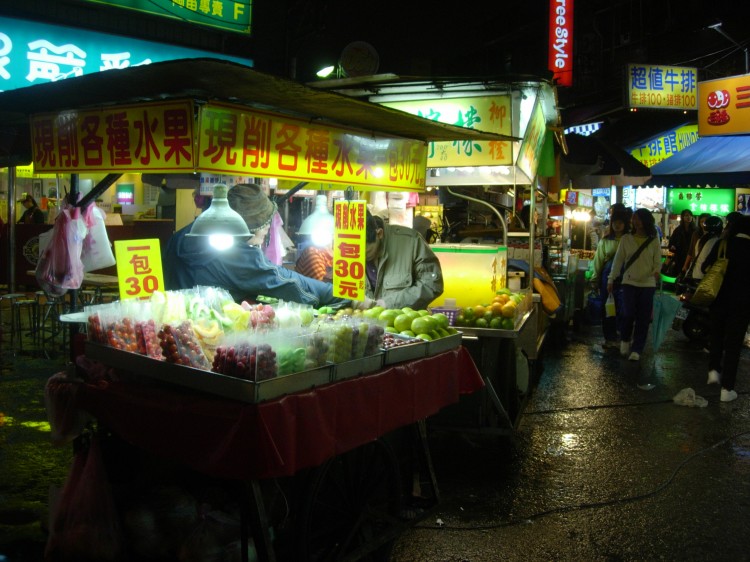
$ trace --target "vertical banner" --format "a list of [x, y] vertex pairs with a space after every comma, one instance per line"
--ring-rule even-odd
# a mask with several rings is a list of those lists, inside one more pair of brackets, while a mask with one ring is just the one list
[[336, 201], [334, 205], [333, 277], [333, 295], [338, 298], [360, 301], [365, 301], [366, 229], [366, 201], [358, 200], [354, 201]]
[[549, 39], [549, 48], [548, 69], [553, 72], [553, 80], [556, 85], [570, 87], [573, 83], [573, 59], [573, 0], [550, 0]]
[[117, 264], [117, 273], [119, 281], [119, 290], [121, 300], [132, 298], [143, 298], [148, 297], [156, 290], [164, 290], [160, 245], [160, 239], [143, 239], [141, 240], [122, 240], [114, 242]]

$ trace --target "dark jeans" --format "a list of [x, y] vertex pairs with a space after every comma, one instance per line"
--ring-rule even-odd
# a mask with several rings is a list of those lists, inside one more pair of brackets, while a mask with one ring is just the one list
[[653, 312], [653, 303], [656, 287], [639, 287], [623, 284], [621, 288], [623, 301], [622, 330], [621, 334], [623, 341], [631, 341], [631, 352], [643, 353]]
[[709, 370], [715, 370], [721, 373], [721, 386], [728, 390], [733, 390], [735, 385], [739, 361], [746, 331], [750, 322], [750, 307], [734, 307], [730, 309], [725, 306], [712, 306], [710, 310], [710, 335]]

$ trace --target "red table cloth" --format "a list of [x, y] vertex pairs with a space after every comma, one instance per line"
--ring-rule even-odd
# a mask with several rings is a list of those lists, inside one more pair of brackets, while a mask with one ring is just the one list
[[129, 443], [158, 455], [177, 460], [205, 474], [234, 479], [257, 479], [292, 475], [301, 469], [319, 465], [326, 460], [379, 437], [395, 429], [428, 417], [447, 405], [457, 402], [461, 394], [473, 393], [485, 385], [469, 351], [460, 347], [431, 357], [389, 366], [378, 372], [326, 385], [258, 404], [252, 404], [171, 387], [106, 380], [78, 385], [73, 394], [76, 407], [90, 414]]

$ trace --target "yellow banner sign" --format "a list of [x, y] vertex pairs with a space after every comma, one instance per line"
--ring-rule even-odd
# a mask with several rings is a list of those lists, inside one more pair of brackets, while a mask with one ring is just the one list
[[698, 83], [698, 96], [699, 100], [698, 117], [698, 131], [701, 136], [713, 136], [743, 134], [750, 132], [750, 74], [703, 82]]
[[34, 169], [38, 172], [136, 172], [145, 170], [169, 172], [194, 171], [193, 125], [194, 121], [192, 101], [186, 100], [176, 102], [130, 105], [87, 111], [71, 111], [59, 113], [33, 115], [31, 121]]
[[120, 296], [121, 300], [132, 298], [143, 298], [148, 297], [156, 290], [164, 291], [160, 244], [159, 239], [144, 239], [140, 240], [123, 240], [114, 242], [117, 265], [117, 270]]
[[693, 144], [697, 141], [699, 137], [697, 124], [689, 124], [675, 129], [652, 139], [646, 143], [630, 151], [631, 155], [649, 168]]
[[[511, 97], [506, 95], [494, 96], [427, 100], [383, 103], [383, 105], [438, 122], [511, 136]], [[466, 141], [438, 142], [430, 143], [427, 165], [431, 167], [450, 167], [512, 165], [512, 143], [508, 141], [484, 141], [464, 140]]]
[[537, 98], [534, 109], [529, 120], [524, 138], [519, 151], [517, 163], [518, 168], [531, 180], [536, 176], [541, 150], [544, 142], [546, 129], [546, 123], [542, 106], [541, 99]]
[[627, 90], [627, 105], [632, 108], [654, 108], [692, 110], [697, 109], [697, 69], [692, 67], [683, 67], [641, 64], [629, 64], [627, 68], [628, 85]]
[[427, 145], [417, 140], [377, 137], [351, 129], [318, 125], [307, 120], [225, 104], [213, 103], [202, 107], [200, 113], [198, 152], [198, 167], [201, 171], [241, 175], [277, 177], [283, 179], [300, 179], [317, 182], [350, 185], [357, 190], [386, 190], [423, 191], [425, 186]]
[[366, 201], [336, 201], [334, 205], [333, 278], [333, 295], [338, 298], [360, 301], [364, 301], [366, 284], [365, 278], [366, 256]]

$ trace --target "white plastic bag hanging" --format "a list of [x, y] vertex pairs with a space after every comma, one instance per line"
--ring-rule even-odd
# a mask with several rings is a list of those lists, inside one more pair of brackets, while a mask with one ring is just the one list
[[115, 265], [116, 261], [111, 248], [105, 224], [105, 213], [94, 204], [90, 204], [84, 213], [84, 220], [88, 229], [88, 232], [83, 242], [81, 257], [85, 273], [109, 267]]
[[615, 303], [614, 294], [610, 293], [605, 303], [605, 312], [607, 318], [616, 316], [616, 307]]

